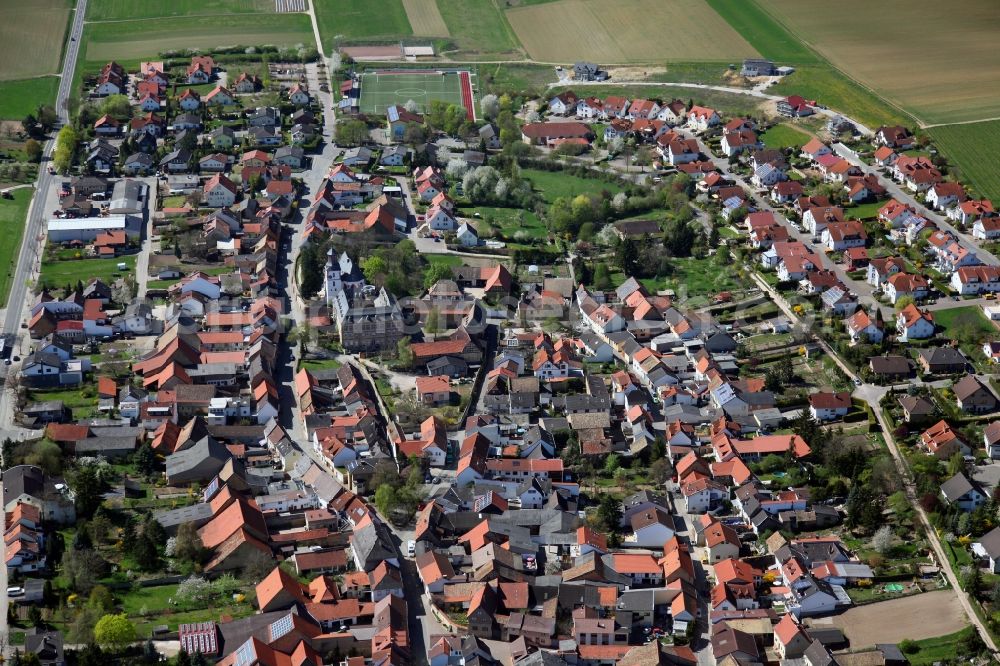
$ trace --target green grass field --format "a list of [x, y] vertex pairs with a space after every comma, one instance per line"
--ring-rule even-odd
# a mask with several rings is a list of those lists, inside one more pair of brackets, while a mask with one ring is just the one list
[[91, 259], [72, 261], [43, 262], [41, 267], [40, 284], [52, 288], [61, 288], [67, 285], [75, 285], [79, 281], [87, 282], [91, 277], [97, 277], [108, 283], [114, 280], [113, 274], [118, 273], [117, 264], [122, 261], [128, 265], [128, 272], [135, 272], [136, 256], [127, 256], [110, 259]]
[[767, 130], [761, 137], [765, 145], [770, 148], [782, 149], [785, 148], [796, 148], [800, 147], [809, 141], [810, 136], [788, 124], [779, 124]]
[[884, 202], [872, 202], [845, 209], [845, 215], [852, 219], [857, 219], [861, 220], [874, 219], [877, 215], [878, 210], [884, 205]]
[[162, 51], [177, 49], [209, 49], [220, 46], [247, 45], [263, 45], [292, 46], [298, 44], [312, 45], [315, 41], [309, 17], [304, 14], [272, 14], [246, 15], [237, 14], [216, 16], [209, 20], [195, 16], [178, 17], [167, 21], [146, 20], [88, 23], [85, 29], [81, 55], [87, 61], [105, 62], [111, 59], [136, 60], [156, 57]]
[[687, 298], [687, 305], [693, 306], [707, 303], [711, 297], [722, 291], [735, 291], [740, 289], [740, 280], [732, 271], [721, 270], [714, 257], [707, 257], [702, 259], [693, 258], [675, 259], [670, 263], [675, 272], [665, 280], [665, 288], [674, 290], [678, 298]]
[[990, 339], [996, 335], [996, 329], [991, 322], [987, 320], [981, 308], [977, 306], [966, 306], [934, 311], [934, 321], [937, 326], [944, 329], [940, 334], [946, 339], [959, 341], [959, 347], [969, 358], [982, 357], [980, 349], [982, 344], [985, 340]]
[[200, 15], [211, 15], [261, 13], [274, 13], [274, 0], [171, 0], [167, 2], [156, 0], [92, 0], [87, 4], [87, 21], [129, 20]]
[[437, 0], [438, 7], [450, 34], [451, 39], [462, 53], [463, 57], [474, 60], [491, 58], [500, 55], [512, 56], [518, 59], [522, 57], [518, 41], [506, 18], [493, 0]]
[[534, 189], [540, 192], [546, 202], [550, 204], [559, 197], [571, 198], [579, 194], [585, 193], [600, 192], [604, 190], [614, 193], [622, 191], [622, 187], [614, 183], [596, 179], [582, 178], [558, 171], [552, 172], [534, 169], [522, 169], [522, 176], [531, 181]]
[[314, 4], [318, 25], [325, 48], [329, 51], [333, 49], [337, 37], [346, 42], [355, 42], [367, 40], [385, 40], [413, 35], [402, 0], [380, 0], [377, 4], [367, 0], [311, 0]]
[[28, 113], [33, 113], [40, 104], [54, 104], [58, 89], [59, 81], [58, 77], [52, 76], [45, 76], [36, 78], [5, 81], [0, 81], [0, 119], [22, 120]]
[[438, 100], [462, 106], [462, 94], [459, 74], [449, 72], [445, 75], [429, 73], [384, 74], [377, 72], [365, 72], [361, 79], [361, 95], [360, 106], [362, 113], [377, 114], [384, 114], [387, 107], [394, 105], [403, 105], [411, 100], [415, 102], [420, 110], [427, 110], [431, 101]]
[[0, 265], [7, 266], [7, 270], [0, 272], [0, 306], [6, 305], [10, 289], [12, 285], [12, 276], [17, 260], [28, 210], [34, 190], [33, 188], [23, 188], [13, 191], [14, 200], [0, 199], [0, 256]]
[[753, 2], [749, 0], [706, 0], [709, 5], [718, 13], [764, 57], [786, 64], [792, 63], [799, 64], [814, 62], [819, 62], [819, 57], [796, 37], [784, 28]]
[[[472, 217], [474, 213], [478, 212], [480, 216], [477, 220], [476, 224], [480, 224], [481, 229], [483, 223], [488, 221], [501, 233], [506, 237], [512, 238], [519, 233], [525, 234], [528, 238], [536, 240], [543, 239], [548, 236], [548, 230], [544, 223], [532, 211], [519, 209], [488, 207], [476, 207], [478, 208], [463, 209], [461, 213], [463, 216]], [[481, 224], [478, 220], [483, 220]]]
[[873, 129], [883, 124], [901, 124], [913, 127], [914, 119], [879, 97], [875, 92], [867, 89], [847, 77], [831, 65], [821, 63], [809, 65], [796, 66], [796, 72], [767, 90], [770, 94], [787, 95], [797, 94], [852, 117]]
[[960, 168], [959, 178], [972, 185], [979, 194], [1000, 202], [1000, 165], [997, 161], [996, 156], [1000, 150], [1000, 121], [987, 121], [987, 122], [963, 125], [940, 126], [927, 130], [942, 153], [955, 162]]
[[958, 644], [967, 638], [975, 630], [970, 626], [961, 631], [943, 636], [915, 641], [919, 649], [915, 653], [906, 655], [911, 666], [927, 666], [954, 658], [957, 651]]

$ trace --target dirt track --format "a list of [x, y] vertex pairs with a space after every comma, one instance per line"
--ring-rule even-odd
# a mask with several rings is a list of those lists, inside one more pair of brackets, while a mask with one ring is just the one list
[[808, 621], [810, 625], [819, 628], [833, 625], [841, 629], [849, 639], [852, 649], [870, 647], [877, 643], [897, 643], [905, 639], [925, 639], [957, 632], [966, 626], [966, 618], [955, 592], [951, 590], [939, 590], [907, 597], [889, 600], [852, 608], [840, 615], [830, 618], [819, 618]]

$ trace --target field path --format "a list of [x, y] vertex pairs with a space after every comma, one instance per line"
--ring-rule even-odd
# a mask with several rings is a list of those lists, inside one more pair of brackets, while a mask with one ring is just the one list
[[450, 33], [437, 5], [436, 0], [401, 0], [414, 35], [419, 36], [448, 37]]

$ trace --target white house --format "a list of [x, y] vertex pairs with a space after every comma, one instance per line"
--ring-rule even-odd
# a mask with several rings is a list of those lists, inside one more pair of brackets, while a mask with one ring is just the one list
[[900, 272], [890, 276], [886, 281], [884, 288], [884, 292], [892, 304], [895, 304], [899, 298], [906, 296], [910, 296], [917, 300], [925, 299], [929, 294], [927, 280], [921, 275], [904, 273]]
[[237, 186], [224, 175], [220, 173], [215, 175], [205, 183], [203, 190], [204, 201], [207, 206], [217, 208], [232, 206], [235, 202], [237, 194]]
[[456, 231], [456, 238], [459, 244], [465, 247], [473, 247], [478, 246], [480, 240], [474, 227], [467, 222], [463, 222]]
[[993, 266], [964, 266], [957, 269], [951, 276], [950, 285], [954, 290], [963, 295], [971, 295], [987, 293], [994, 293], [1000, 290], [1000, 268]]
[[666, 511], [656, 508], [645, 511], [636, 513], [631, 518], [630, 523], [632, 530], [631, 536], [625, 541], [625, 545], [634, 547], [655, 548], [662, 548], [664, 544], [675, 535], [673, 517]]
[[728, 489], [721, 484], [711, 479], [700, 478], [682, 484], [680, 490], [685, 500], [688, 513], [705, 513], [716, 507], [720, 501], [728, 498]]
[[721, 119], [718, 113], [713, 109], [695, 105], [687, 112], [687, 125], [692, 129], [699, 132], [705, 131], [710, 127], [715, 126], [721, 123]]
[[821, 421], [833, 420], [847, 416], [851, 406], [851, 397], [849, 392], [817, 392], [809, 395], [810, 415], [815, 419]]
[[427, 210], [425, 219], [426, 223], [430, 229], [440, 231], [453, 231], [457, 226], [457, 222], [454, 216], [448, 210], [441, 206], [433, 206]]
[[934, 335], [933, 313], [922, 311], [914, 305], [910, 304], [897, 313], [896, 326], [899, 341], [904, 342], [917, 339], [927, 339]]

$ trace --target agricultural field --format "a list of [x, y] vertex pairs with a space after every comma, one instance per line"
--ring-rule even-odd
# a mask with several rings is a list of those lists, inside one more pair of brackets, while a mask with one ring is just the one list
[[403, 0], [403, 4], [414, 35], [419, 36], [448, 36], [448, 29], [435, 0]]
[[402, 0], [379, 0], [377, 5], [370, 0], [313, 0], [318, 26], [326, 49], [330, 50], [336, 41], [355, 42], [375, 39], [386, 40], [408, 36], [413, 34]]
[[18, 2], [7, 0], [1, 4], [3, 19], [0, 23], [0, 81], [22, 79], [58, 73], [69, 20], [74, 0], [34, 0], [30, 2]]
[[779, 124], [769, 129], [762, 134], [761, 138], [767, 147], [779, 149], [788, 148], [796, 148], [800, 147], [809, 141], [810, 136], [788, 124]]
[[1000, 56], [995, 48], [996, 36], [1000, 30], [1000, 15], [993, 0], [961, 0], [957, 5], [924, 0], [886, 0], [876, 3], [865, 0], [848, 0], [838, 3], [806, 3], [799, 0], [756, 0], [761, 8], [780, 19], [787, 28], [844, 72], [911, 113], [925, 123], [941, 123], [983, 119], [1000, 115], [1000, 93], [995, 85], [1000, 76]]
[[7, 300], [11, 286], [12, 275], [17, 259], [29, 206], [34, 192], [33, 188], [22, 188], [12, 192], [14, 200], [0, 199], [0, 265], [7, 266], [7, 270], [0, 272], [0, 307], [6, 306]]
[[461, 53], [463, 58], [472, 59], [496, 59], [498, 55], [514, 59], [521, 59], [523, 55], [517, 38], [504, 15], [492, 0], [437, 0], [437, 6], [447, 27], [451, 40]]
[[990, 198], [995, 201], [1000, 200], [1000, 165], [997, 161], [996, 156], [1000, 150], [1000, 121], [996, 120], [973, 124], [938, 126], [927, 130], [939, 149], [960, 167], [959, 178], [972, 186], [979, 195]]
[[274, 13], [275, 7], [274, 0], [172, 0], [168, 2], [153, 0], [90, 0], [87, 5], [87, 21], [131, 20], [169, 17], [261, 13]]
[[[596, 0], [561, 0], [557, 2], [512, 8], [505, 13], [521, 42], [534, 60], [570, 63], [583, 57], [602, 63], [646, 62], [673, 59], [690, 60], [693, 56], [711, 60], [736, 59], [757, 55], [757, 51], [706, 4], [674, 0], [619, 0], [610, 12], [607, 3]], [[650, 26], [669, 26], [670, 38], [665, 38], [661, 31]]]
[[128, 61], [154, 57], [161, 52], [176, 49], [201, 49], [210, 50], [214, 47], [238, 45], [262, 45], [293, 46], [297, 44], [311, 45], [315, 42], [309, 17], [305, 14], [273, 14], [261, 15], [233, 14], [213, 17], [211, 21], [195, 16], [177, 18], [166, 21], [126, 21], [90, 23], [85, 28], [81, 55], [84, 61], [102, 63], [112, 59]]
[[764, 57], [783, 64], [799, 64], [820, 62], [817, 55], [798, 39], [751, 0], [706, 0], [707, 4], [721, 16]]
[[22, 120], [28, 113], [34, 113], [40, 104], [53, 104], [56, 97], [59, 84], [59, 78], [55, 76], [42, 76], [34, 78], [17, 80], [0, 81], [0, 119]]

